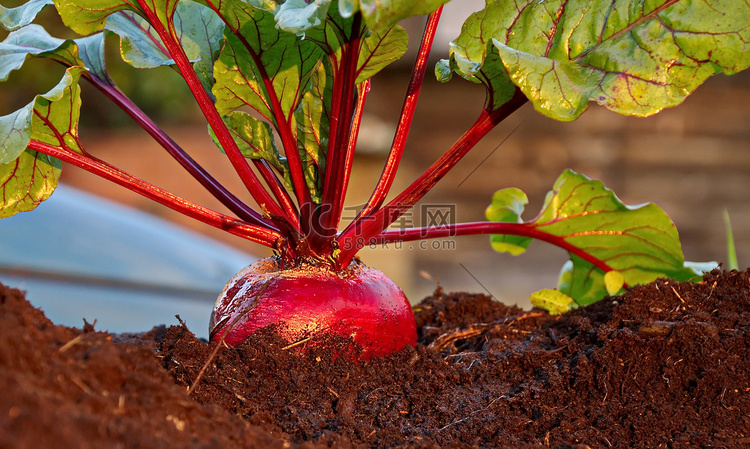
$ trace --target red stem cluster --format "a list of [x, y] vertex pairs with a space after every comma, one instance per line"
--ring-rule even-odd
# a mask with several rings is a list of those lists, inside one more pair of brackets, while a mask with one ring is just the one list
[[[84, 76], [150, 134], [170, 155], [238, 218], [227, 216], [182, 199], [85, 153], [70, 149], [61, 138], [59, 147], [32, 140], [28, 148], [53, 156], [103, 177], [191, 217], [234, 234], [281, 251], [285, 261], [293, 264], [312, 258], [338, 269], [344, 269], [360, 249], [369, 244], [473, 234], [506, 234], [524, 236], [547, 241], [565, 249], [605, 271], [612, 269], [606, 263], [569, 244], [564, 238], [548, 234], [527, 223], [466, 223], [431, 229], [386, 230], [390, 225], [420, 200], [438, 182], [494, 127], [526, 102], [526, 97], [517, 89], [511, 100], [498, 109], [483, 109], [477, 120], [447, 151], [407, 188], [383, 207], [385, 200], [393, 184], [406, 144], [426, 70], [442, 7], [429, 16], [408, 86], [398, 125], [383, 172], [369, 199], [359, 214], [341, 233], [337, 233], [352, 167], [354, 153], [366, 98], [370, 88], [369, 80], [357, 87], [358, 63], [365, 30], [360, 14], [354, 16], [351, 36], [343, 36], [339, 55], [332, 55], [333, 80], [328, 147], [326, 152], [320, 204], [315, 204], [305, 179], [304, 169], [291, 119], [282, 109], [280, 100], [257, 52], [233, 24], [226, 22], [227, 29], [237, 37], [251, 56], [262, 82], [272, 121], [279, 136], [288, 161], [294, 200], [270, 165], [265, 160], [253, 160], [253, 166], [244, 157], [181, 46], [171, 20], [165, 26], [145, 0], [138, 0], [140, 9], [157, 33], [165, 50], [172, 58], [231, 163], [252, 197], [261, 207], [262, 213], [255, 210], [226, 189], [168, 136], [108, 79], [103, 81], [88, 71]], [[211, 0], [206, 2], [221, 17], [219, 9]], [[263, 180], [264, 186], [253, 167]]]

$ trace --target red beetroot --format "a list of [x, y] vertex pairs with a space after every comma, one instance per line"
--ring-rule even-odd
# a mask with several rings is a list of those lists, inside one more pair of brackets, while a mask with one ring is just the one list
[[236, 346], [258, 329], [276, 324], [281, 335], [291, 343], [313, 336], [334, 335], [351, 338], [361, 352], [361, 358], [387, 355], [416, 344], [416, 327], [412, 309], [401, 289], [381, 272], [354, 261], [344, 270], [338, 271], [312, 266], [303, 266], [292, 269], [280, 269], [276, 258], [270, 257], [251, 264], [233, 277], [219, 296], [211, 316], [209, 329], [212, 341], [219, 341], [226, 331], [225, 342], [231, 346]]

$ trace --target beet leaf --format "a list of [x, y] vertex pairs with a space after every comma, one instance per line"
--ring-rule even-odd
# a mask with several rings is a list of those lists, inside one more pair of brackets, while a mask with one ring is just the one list
[[514, 84], [518, 86], [541, 113], [558, 120], [573, 120], [586, 110], [589, 102], [595, 102], [621, 114], [648, 116], [680, 103], [706, 79], [716, 73], [734, 74], [750, 65], [750, 11], [746, 3], [729, 2], [697, 2], [686, 0], [670, 0], [619, 2], [596, 0], [557, 2], [520, 1], [511, 9], [505, 1], [489, 0], [484, 10], [473, 14], [465, 23], [462, 33], [451, 45], [450, 59], [441, 63], [442, 79], [450, 69], [473, 81], [480, 81], [485, 73], [506, 72]]
[[[666, 213], [653, 203], [631, 206], [625, 205], [599, 181], [593, 180], [567, 169], [557, 180], [545, 199], [541, 212], [531, 220], [523, 222], [520, 217], [526, 202], [526, 195], [518, 189], [506, 189], [496, 192], [486, 214], [488, 220], [497, 222], [520, 223], [530, 228], [537, 237], [569, 250], [570, 258], [561, 271], [558, 287], [559, 291], [571, 297], [580, 305], [586, 305], [619, 291], [622, 286], [648, 283], [662, 276], [682, 281], [689, 280], [699, 275], [704, 270], [695, 270], [693, 264], [686, 266], [676, 228]], [[532, 237], [515, 235], [491, 235], [492, 249], [516, 255], [523, 253], [531, 242]], [[615, 272], [622, 277], [618, 287], [612, 274], [605, 281], [605, 274]], [[698, 268], [715, 268], [716, 262]]]
[[77, 131], [80, 108], [80, 89], [77, 82], [84, 68], [69, 68], [60, 82], [45, 94], [36, 96], [32, 102], [14, 113], [0, 118], [0, 131], [6, 144], [0, 150], [0, 188], [2, 192], [0, 206], [0, 218], [14, 215], [19, 212], [30, 210], [49, 197], [56, 187], [61, 167], [60, 162], [46, 155], [27, 149], [30, 141], [34, 140], [57, 147], [63, 147], [76, 152], [81, 152]]
[[30, 24], [45, 7], [53, 4], [52, 0], [31, 0], [24, 4], [14, 8], [6, 8], [0, 5], [0, 24], [7, 30], [15, 30], [26, 25]]

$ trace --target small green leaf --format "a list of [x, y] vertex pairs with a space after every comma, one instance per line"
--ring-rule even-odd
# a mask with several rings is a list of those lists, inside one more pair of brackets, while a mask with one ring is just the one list
[[308, 29], [320, 26], [325, 20], [332, 0], [315, 0], [311, 2], [304, 0], [286, 0], [280, 7], [275, 15], [277, 26], [281, 29], [290, 33], [299, 34], [303, 33]]
[[[104, 33], [98, 33], [93, 35], [73, 40], [78, 48], [78, 57], [83, 66], [87, 68], [90, 74], [101, 80], [113, 85], [115, 84], [110, 78], [106, 68], [104, 49]], [[80, 65], [73, 58], [63, 59], [58, 52], [53, 58], [70, 66]]]
[[590, 262], [586, 261], [575, 255], [570, 255], [570, 260], [564, 263], [559, 274], [557, 290], [575, 298], [576, 302], [581, 305], [589, 305], [602, 299], [608, 295], [604, 279], [605, 273], [595, 268]]
[[556, 290], [548, 289], [543, 289], [534, 293], [530, 297], [530, 301], [532, 306], [547, 310], [550, 314], [555, 315], [565, 313], [578, 308], [578, 304], [569, 296]]
[[49, 197], [56, 188], [61, 170], [61, 164], [59, 160], [37, 152], [25, 150], [14, 160], [4, 164], [0, 164], [0, 218], [5, 218], [21, 212], [32, 210]]
[[42, 10], [48, 5], [52, 5], [53, 4], [52, 0], [31, 0], [20, 6], [13, 8], [6, 8], [0, 5], [0, 23], [6, 30], [11, 31], [18, 29], [31, 23]]
[[[252, 159], [262, 159], [270, 163], [282, 177], [287, 188], [292, 191], [292, 183], [286, 159], [280, 155], [273, 139], [273, 133], [269, 124], [255, 118], [244, 112], [236, 111], [222, 117], [240, 151], [244, 157]], [[224, 151], [212, 128], [208, 126], [209, 133], [215, 145]]]
[[[485, 9], [470, 16], [458, 37], [451, 46], [451, 57], [439, 69], [440, 78], [447, 79], [449, 69], [469, 78], [484, 70], [505, 71], [541, 113], [559, 120], [573, 120], [586, 110], [589, 102], [595, 102], [621, 114], [647, 116], [680, 103], [706, 79], [716, 73], [733, 74], [750, 66], [750, 6], [729, 1], [705, 2], [686, 0], [657, 0], [645, 3], [640, 0], [586, 0], [544, 2], [525, 0], [509, 9], [504, 1], [488, 0]], [[493, 61], [494, 50], [500, 57]]]
[[[525, 207], [528, 203], [528, 199], [525, 193], [519, 189], [515, 188], [508, 188], [496, 191], [493, 196], [491, 204], [487, 208], [485, 212], [486, 217], [489, 221], [515, 223], [522, 223], [521, 215]], [[492, 235], [490, 239], [492, 247], [495, 251], [503, 253], [508, 253], [512, 255], [519, 255], [525, 252], [532, 240], [531, 238], [519, 236], [507, 235]]]
[[515, 188], [507, 188], [499, 190], [493, 194], [491, 205], [487, 207], [485, 213], [487, 220], [498, 222], [513, 222], [518, 223], [522, 222], [520, 217], [528, 203], [527, 195], [519, 189]]
[[606, 290], [608, 295], [615, 295], [622, 289], [625, 282], [623, 275], [617, 270], [613, 270], [605, 273], [603, 280], [604, 280]]

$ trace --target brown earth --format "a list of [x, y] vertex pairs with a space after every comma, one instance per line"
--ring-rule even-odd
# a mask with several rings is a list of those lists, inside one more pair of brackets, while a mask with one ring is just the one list
[[750, 272], [712, 272], [696, 285], [661, 280], [561, 317], [507, 307], [484, 296], [437, 292], [416, 307], [420, 344], [391, 357], [358, 363], [320, 351], [305, 351], [302, 346], [290, 349], [270, 332], [256, 336], [237, 349], [220, 351], [190, 396], [187, 391], [210, 356], [213, 346], [195, 338], [186, 327], [159, 327], [147, 334], [119, 335], [53, 325], [16, 290], [0, 287], [0, 448], [70, 447], [156, 448], [315, 447], [491, 447], [615, 448], [750, 447]]

